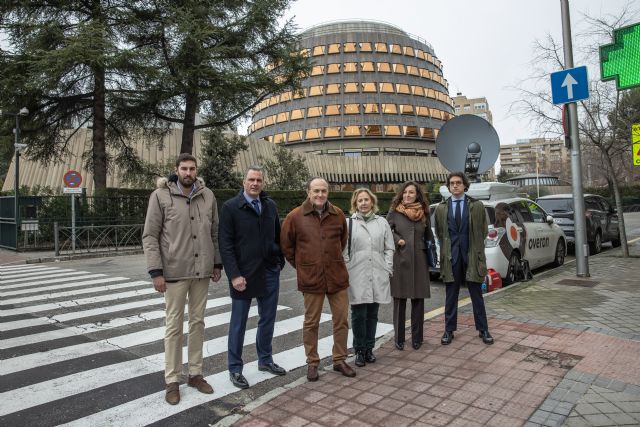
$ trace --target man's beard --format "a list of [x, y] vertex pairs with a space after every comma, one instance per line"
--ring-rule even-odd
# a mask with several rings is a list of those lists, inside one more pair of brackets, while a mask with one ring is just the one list
[[179, 176], [178, 178], [181, 184], [186, 187], [189, 186], [193, 185], [195, 179], [190, 176], [183, 177]]

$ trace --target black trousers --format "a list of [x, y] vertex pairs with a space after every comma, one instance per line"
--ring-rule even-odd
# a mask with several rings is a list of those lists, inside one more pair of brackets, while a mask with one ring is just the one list
[[366, 303], [364, 304], [351, 305], [351, 318], [353, 337], [353, 347], [356, 352], [360, 351], [362, 352], [373, 349], [375, 344], [375, 338], [378, 320], [379, 303]]
[[472, 303], [476, 331], [488, 330], [488, 325], [484, 301], [482, 295], [481, 283], [473, 282], [469, 282], [465, 280], [466, 272], [466, 267], [462, 261], [453, 264], [453, 269], [454, 283], [446, 283], [445, 318], [445, 331], [455, 331], [457, 328], [457, 309], [460, 287], [461, 285], [466, 284]]
[[[411, 328], [412, 342], [419, 343], [423, 342], [424, 307], [424, 298], [419, 298], [417, 299], [411, 299]], [[394, 298], [393, 314], [395, 337], [395, 343], [405, 343], [405, 325], [406, 305], [407, 299], [403, 298]]]

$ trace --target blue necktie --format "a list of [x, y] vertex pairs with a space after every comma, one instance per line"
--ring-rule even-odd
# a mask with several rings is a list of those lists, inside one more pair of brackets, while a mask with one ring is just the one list
[[461, 200], [454, 200], [455, 204], [456, 202], [455, 211], [455, 220], [457, 228], [460, 229], [461, 223]]
[[256, 211], [259, 216], [261, 212], [260, 210], [260, 206], [258, 200], [252, 200], [251, 204], [252, 204], [255, 211]]

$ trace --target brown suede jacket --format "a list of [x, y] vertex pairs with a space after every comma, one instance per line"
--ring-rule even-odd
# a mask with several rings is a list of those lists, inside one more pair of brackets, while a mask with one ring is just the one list
[[347, 288], [349, 284], [348, 274], [342, 253], [347, 244], [348, 234], [345, 217], [341, 209], [328, 202], [323, 214], [319, 216], [312, 203], [307, 199], [302, 205], [291, 211], [283, 222], [280, 241], [282, 251], [286, 259], [297, 271], [298, 290], [309, 293], [327, 293], [332, 294]]

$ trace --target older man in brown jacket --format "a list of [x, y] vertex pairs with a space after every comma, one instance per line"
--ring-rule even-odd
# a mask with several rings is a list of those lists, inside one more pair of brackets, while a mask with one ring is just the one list
[[348, 273], [342, 255], [347, 243], [348, 235], [345, 217], [342, 210], [328, 202], [328, 182], [320, 177], [314, 177], [307, 184], [308, 197], [301, 205], [290, 212], [283, 223], [280, 242], [282, 251], [286, 259], [297, 271], [298, 290], [304, 293], [305, 318], [303, 328], [303, 339], [308, 366], [307, 377], [309, 381], [318, 381], [318, 366], [320, 361], [317, 348], [319, 323], [325, 296], [329, 301], [332, 315], [334, 344], [332, 353], [333, 369], [348, 377], [353, 377], [357, 374], [345, 361], [347, 356], [348, 316], [349, 303], [347, 289], [349, 285]]

